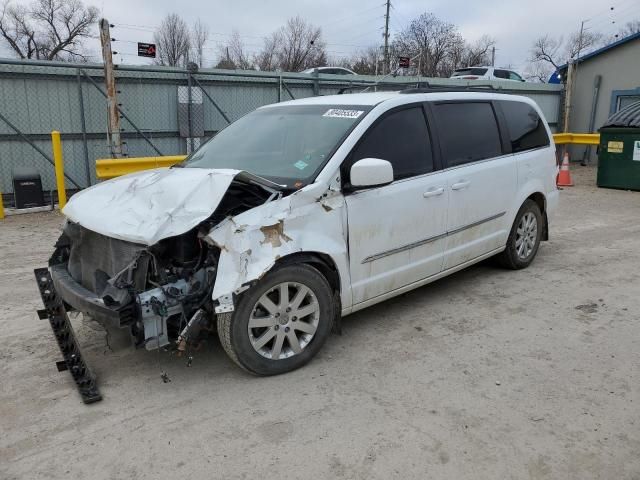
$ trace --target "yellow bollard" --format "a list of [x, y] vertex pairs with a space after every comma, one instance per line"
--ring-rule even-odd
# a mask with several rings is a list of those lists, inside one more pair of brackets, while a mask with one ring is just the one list
[[59, 131], [54, 130], [51, 133], [54, 162], [59, 205], [61, 211], [67, 203], [66, 195], [64, 173], [64, 164], [62, 146]]
[[2, 195], [0, 191], [0, 220], [5, 218], [4, 205], [3, 207]]

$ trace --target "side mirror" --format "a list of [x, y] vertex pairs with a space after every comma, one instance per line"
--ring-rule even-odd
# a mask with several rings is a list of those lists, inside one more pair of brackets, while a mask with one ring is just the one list
[[385, 160], [374, 158], [365, 158], [357, 161], [351, 166], [350, 173], [350, 182], [353, 187], [373, 187], [388, 184], [393, 181], [393, 168], [390, 162]]

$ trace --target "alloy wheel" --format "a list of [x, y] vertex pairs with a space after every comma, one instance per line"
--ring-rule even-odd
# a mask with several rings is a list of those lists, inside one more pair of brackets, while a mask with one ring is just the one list
[[531, 212], [527, 212], [522, 217], [518, 225], [516, 233], [516, 250], [518, 257], [522, 260], [526, 260], [532, 253], [536, 245], [538, 228], [536, 216]]
[[273, 360], [288, 358], [301, 353], [313, 338], [317, 330], [320, 312], [319, 302], [311, 289], [301, 283], [291, 282], [284, 282], [276, 285], [262, 295], [253, 307], [248, 324], [248, 332], [251, 345], [260, 355]]

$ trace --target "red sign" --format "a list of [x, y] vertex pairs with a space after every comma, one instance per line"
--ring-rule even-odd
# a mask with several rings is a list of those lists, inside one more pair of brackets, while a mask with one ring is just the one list
[[410, 57], [406, 57], [400, 56], [399, 58], [398, 56], [399, 63], [398, 61], [399, 68], [409, 68], [410, 66]]

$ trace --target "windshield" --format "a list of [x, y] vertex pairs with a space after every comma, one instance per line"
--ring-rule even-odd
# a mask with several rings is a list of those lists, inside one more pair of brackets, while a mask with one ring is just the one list
[[298, 188], [312, 181], [349, 133], [371, 108], [371, 106], [291, 105], [271, 107], [257, 110], [243, 117], [225, 128], [187, 159], [183, 166], [198, 168], [226, 168], [244, 170], [290, 188]]

